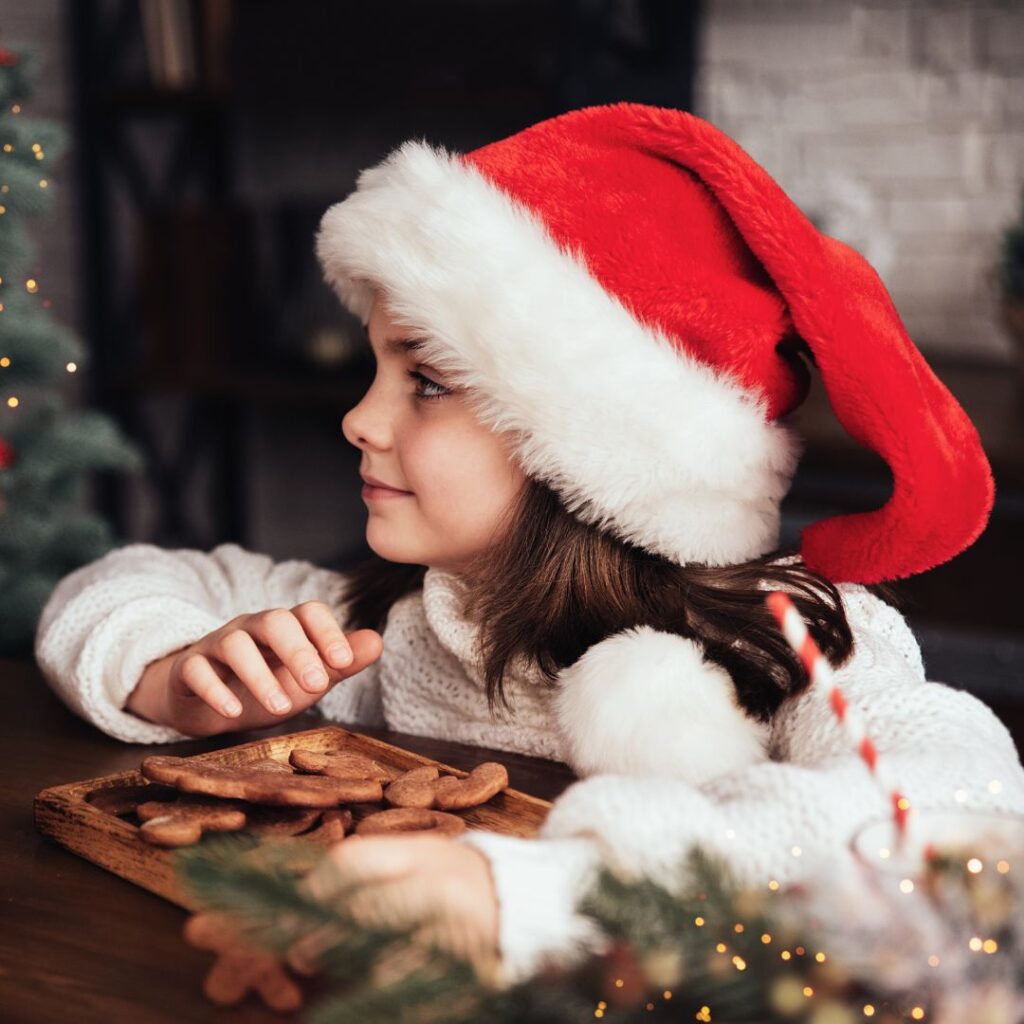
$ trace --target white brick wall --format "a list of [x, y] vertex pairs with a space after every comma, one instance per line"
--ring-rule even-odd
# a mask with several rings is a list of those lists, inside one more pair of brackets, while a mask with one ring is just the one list
[[722, 128], [758, 160], [821, 229], [857, 248], [874, 266], [886, 284], [912, 338], [925, 354], [1009, 363], [1013, 349], [999, 322], [994, 270], [1002, 228], [1018, 216], [1024, 184], [1024, 2], [1000, 0], [706, 0], [694, 111]]

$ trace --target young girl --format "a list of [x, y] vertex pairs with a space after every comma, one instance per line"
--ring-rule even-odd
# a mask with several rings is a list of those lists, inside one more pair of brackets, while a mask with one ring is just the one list
[[[994, 497], [991, 474], [972, 424], [911, 343], [878, 276], [853, 249], [819, 232], [738, 144], [701, 118], [671, 109], [619, 103], [567, 112], [463, 156], [411, 139], [360, 176], [356, 190], [325, 213], [316, 243], [325, 278], [366, 326], [378, 369], [370, 391], [343, 419], [344, 437], [361, 451], [371, 561], [345, 575], [223, 544], [209, 553], [132, 543], [68, 575], [56, 588], [37, 627], [38, 664], [68, 705], [114, 738], [155, 744], [271, 724], [317, 703], [326, 717], [567, 761], [580, 777], [556, 802], [536, 839], [475, 830], [452, 840], [422, 835], [344, 840], [330, 854], [340, 874], [362, 879], [366, 915], [415, 922], [507, 983], [529, 976], [547, 959], [569, 961], [602, 941], [573, 907], [601, 863], [681, 889], [680, 864], [694, 841], [725, 857], [742, 881], [786, 884], [822, 862], [843, 879], [854, 830], [889, 811], [875, 781], [804, 674], [762, 601], [769, 588], [789, 592], [913, 807], [1024, 808], [1024, 773], [1009, 732], [980, 700], [926, 677], [917, 642], [882, 584], [950, 560], [982, 532]], [[794, 473], [800, 446], [785, 418], [807, 394], [805, 357], [819, 370], [839, 422], [892, 467], [894, 494], [880, 510], [832, 518], [803, 530], [799, 552], [779, 548], [779, 506]]]

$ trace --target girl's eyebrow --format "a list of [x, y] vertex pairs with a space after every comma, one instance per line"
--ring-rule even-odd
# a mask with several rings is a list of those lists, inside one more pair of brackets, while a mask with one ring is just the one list
[[421, 350], [425, 344], [425, 339], [419, 338], [393, 338], [386, 341], [386, 350], [389, 352], [399, 352], [404, 353]]
[[[388, 353], [406, 353], [421, 350], [425, 344], [425, 339], [421, 338], [390, 338], [385, 343], [385, 351]], [[364, 337], [372, 351], [373, 347], [370, 339], [369, 332], [364, 329]]]

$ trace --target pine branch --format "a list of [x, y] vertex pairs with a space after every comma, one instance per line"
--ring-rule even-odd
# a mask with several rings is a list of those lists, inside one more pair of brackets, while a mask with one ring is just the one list
[[[725, 864], [694, 845], [679, 873], [679, 894], [649, 879], [627, 880], [604, 868], [577, 907], [610, 938], [610, 951], [569, 967], [550, 967], [519, 984], [497, 991], [481, 986], [471, 966], [444, 950], [411, 940], [411, 931], [366, 927], [345, 911], [347, 890], [340, 883], [328, 901], [310, 899], [296, 879], [297, 869], [324, 870], [326, 851], [271, 843], [254, 850], [255, 839], [244, 835], [212, 836], [179, 854], [183, 876], [201, 901], [247, 922], [252, 940], [282, 953], [301, 935], [323, 936], [319, 962], [336, 985], [309, 1019], [310, 1024], [373, 1024], [377, 1022], [551, 1024], [600, 1018], [603, 1024], [638, 1024], [642, 1021], [712, 1020], [717, 1024], [756, 1024], [780, 1020], [800, 1024], [829, 1018], [843, 1019], [868, 1001], [877, 1007], [879, 1021], [899, 1021], [914, 1006], [925, 1007], [927, 1020], [943, 998], [958, 998], [958, 989], [978, 983], [979, 999], [1006, 1000], [1021, 996], [1022, 900], [1014, 879], [991, 870], [976, 876], [957, 858], [935, 860], [919, 895], [859, 914], [830, 910], [834, 895], [826, 885], [827, 927], [808, 908], [809, 889], [752, 891], [738, 886]], [[933, 943], [945, 942], [943, 961], [952, 973], [911, 973], [909, 987], [894, 985], [884, 957], [904, 953], [908, 963]], [[999, 941], [1000, 956], [967, 954], [966, 965], [945, 957], [978, 931]], [[938, 936], [931, 928], [937, 906], [946, 931]]]

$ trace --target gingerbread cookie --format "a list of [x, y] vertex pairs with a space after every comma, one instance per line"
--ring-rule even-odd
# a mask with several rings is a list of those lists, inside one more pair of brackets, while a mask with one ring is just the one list
[[273, 836], [293, 836], [305, 832], [317, 823], [323, 813], [330, 813], [314, 807], [295, 807], [249, 804], [245, 806], [246, 820], [246, 829], [258, 835]]
[[465, 779], [449, 776], [438, 780], [434, 787], [434, 807], [442, 810], [461, 809], [480, 805], [508, 787], [509, 783], [508, 774], [505, 766], [497, 762], [485, 762], [474, 768]]
[[152, 801], [138, 804], [136, 812], [141, 821], [140, 836], [146, 841], [154, 845], [178, 847], [197, 843], [205, 831], [238, 831], [246, 826], [246, 814], [242, 806], [234, 802], [211, 800], [200, 797], [180, 797], [174, 801]]
[[171, 756], [153, 755], [142, 762], [142, 772], [148, 779], [176, 786], [180, 790], [277, 806], [334, 807], [343, 802], [369, 802], [382, 799], [382, 788], [379, 781], [367, 779], [339, 779], [322, 776], [301, 776], [295, 773], [250, 766], [225, 767], [206, 762]]
[[[189, 945], [216, 952], [217, 959], [204, 980], [203, 991], [210, 1000], [220, 1006], [233, 1006], [242, 1001], [251, 989], [256, 991], [269, 1008], [279, 1012], [291, 1012], [301, 1007], [303, 1000], [302, 991], [286, 971], [279, 958], [269, 951], [258, 947], [245, 940], [229, 916], [218, 912], [204, 911], [192, 915], [185, 924], [183, 934]], [[311, 957], [295, 957], [292, 967], [306, 966]]]
[[341, 840], [351, 830], [353, 822], [352, 812], [348, 808], [340, 809], [324, 810], [318, 826], [300, 837], [304, 841], [326, 846]]
[[353, 752], [340, 752], [325, 754], [303, 748], [295, 748], [290, 752], [289, 761], [291, 765], [303, 771], [344, 779], [371, 779], [383, 782], [389, 782], [394, 779], [397, 773], [368, 756]]
[[467, 827], [465, 821], [459, 816], [425, 808], [405, 807], [397, 807], [373, 813], [365, 817], [357, 823], [354, 830], [357, 835], [366, 835], [396, 832], [425, 831], [454, 835], [463, 832]]
[[434, 804], [434, 792], [435, 784], [439, 778], [439, 771], [435, 766], [425, 765], [406, 771], [384, 789], [384, 799], [394, 807], [432, 808]]

